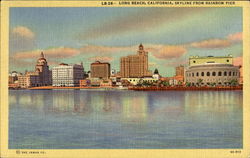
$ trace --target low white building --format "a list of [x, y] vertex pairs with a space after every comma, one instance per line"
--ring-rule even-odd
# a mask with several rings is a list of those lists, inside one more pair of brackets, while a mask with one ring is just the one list
[[79, 86], [79, 81], [83, 79], [84, 77], [84, 69], [82, 63], [81, 65], [73, 64], [75, 65], [70, 65], [62, 63], [58, 66], [52, 68], [52, 85], [58, 87], [74, 87]]
[[146, 81], [150, 83], [157, 82], [158, 80], [158, 79], [151, 77], [146, 77], [142, 78], [121, 78], [121, 80], [125, 80], [129, 81], [132, 85], [136, 85], [141, 82]]

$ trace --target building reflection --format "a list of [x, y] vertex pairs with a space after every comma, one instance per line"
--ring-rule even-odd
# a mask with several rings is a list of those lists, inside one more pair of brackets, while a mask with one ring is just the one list
[[177, 119], [187, 114], [197, 118], [201, 115], [212, 114], [215, 116], [222, 117], [222, 115], [232, 115], [236, 112], [241, 112], [243, 99], [242, 96], [242, 92], [232, 91], [197, 91], [175, 92], [138, 92], [130, 91], [132, 92], [114, 91], [94, 91], [72, 90], [49, 90], [45, 91], [12, 91], [9, 95], [9, 102], [10, 106], [14, 106], [20, 108], [27, 108], [30, 110], [40, 111], [46, 113], [63, 113], [85, 115], [92, 114], [99, 118], [98, 115], [107, 114], [109, 115], [118, 121], [121, 119], [126, 122], [145, 122], [155, 120]]
[[212, 91], [200, 92], [196, 91], [198, 92], [193, 92], [185, 93], [185, 111], [188, 113], [192, 114], [204, 112], [210, 112], [222, 114], [221, 113], [227, 114], [232, 113], [236, 111], [241, 111], [243, 102], [243, 98], [242, 92], [234, 91]]
[[123, 119], [126, 121], [137, 121], [139, 122], [146, 121], [148, 113], [148, 94], [146, 93], [137, 94], [140, 96], [130, 96], [133, 95], [138, 95], [134, 93], [128, 93], [122, 97], [123, 116]]

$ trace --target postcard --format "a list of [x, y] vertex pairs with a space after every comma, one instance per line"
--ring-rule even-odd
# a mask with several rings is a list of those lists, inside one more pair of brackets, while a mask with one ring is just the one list
[[250, 83], [250, 5], [248, 1], [119, 1], [1, 1], [1, 136], [1, 158], [24, 157], [111, 157], [148, 157], [158, 158], [169, 157], [246, 158], [250, 157], [250, 109], [249, 105]]

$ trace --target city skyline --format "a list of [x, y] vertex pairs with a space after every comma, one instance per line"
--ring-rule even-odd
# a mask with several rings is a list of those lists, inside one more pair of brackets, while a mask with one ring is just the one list
[[[195, 55], [204, 56], [210, 55], [221, 56], [232, 54], [235, 59], [234, 64], [242, 64], [242, 9], [235, 7], [233, 8], [34, 8], [10, 8], [10, 71], [19, 71], [23, 72], [27, 69], [29, 71], [34, 70], [33, 66], [41, 51], [44, 52], [50, 67], [55, 66], [62, 62], [71, 64], [83, 62], [84, 70], [90, 70], [90, 63], [99, 60], [103, 62], [109, 62], [112, 69], [120, 70], [120, 57], [135, 54], [140, 42], [144, 45], [145, 50], [149, 52], [149, 68], [152, 72], [156, 67], [163, 76], [173, 76], [175, 71], [175, 67], [179, 65], [185, 65], [189, 56]], [[210, 19], [204, 18], [204, 16]]]

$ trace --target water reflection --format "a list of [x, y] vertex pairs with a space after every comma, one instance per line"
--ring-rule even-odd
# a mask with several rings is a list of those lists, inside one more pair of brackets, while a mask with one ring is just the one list
[[216, 113], [228, 113], [242, 110], [242, 106], [243, 102], [242, 93], [241, 91], [227, 91], [223, 92], [215, 91], [210, 91], [206, 92], [199, 92], [185, 93], [185, 111], [189, 113], [211, 112]]
[[63, 148], [238, 148], [242, 147], [242, 91], [225, 91], [217, 92], [205, 91], [201, 92], [195, 91], [148, 91], [144, 92], [132, 91], [109, 91], [87, 90], [56, 90], [18, 91], [12, 90], [9, 94], [10, 117], [9, 126], [10, 135], [9, 140], [10, 148]]
[[212, 92], [213, 91], [201, 92], [157, 92], [113, 91], [93, 91], [71, 90], [47, 90], [43, 91], [11, 91], [9, 98], [10, 106], [15, 106], [26, 107], [32, 110], [39, 110], [48, 113], [74, 113], [78, 114], [103, 113], [112, 113], [121, 114], [122, 118], [126, 120], [137, 121], [144, 121], [148, 119], [153, 119], [161, 115], [165, 117], [177, 118], [185, 114], [196, 115], [203, 112], [224, 113], [228, 113], [242, 110], [242, 92], [238, 91]]

